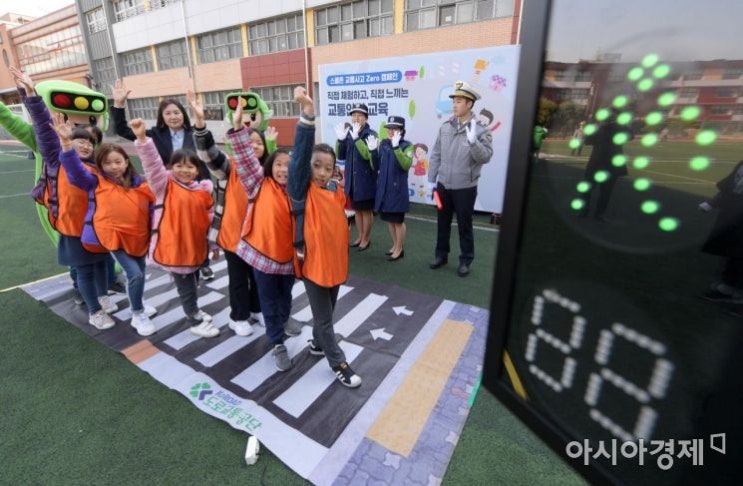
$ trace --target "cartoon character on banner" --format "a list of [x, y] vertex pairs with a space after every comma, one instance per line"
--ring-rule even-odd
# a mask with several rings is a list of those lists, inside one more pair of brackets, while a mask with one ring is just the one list
[[[107, 99], [105, 95], [80, 84], [63, 80], [49, 80], [40, 82], [34, 86], [37, 95], [43, 99], [45, 104], [52, 113], [62, 113], [77, 126], [97, 126], [103, 131], [107, 130], [109, 118]], [[43, 162], [36, 140], [32, 124], [9, 110], [4, 104], [0, 102], [0, 126], [4, 127], [13, 137], [30, 149], [34, 156], [35, 163], [34, 188], [31, 194], [37, 202], [36, 208], [42, 227], [55, 246], [59, 237], [52, 224], [54, 216], [48, 212], [50, 180], [57, 176], [46, 172], [47, 167]], [[21, 87], [19, 90], [25, 98], [25, 89]]]
[[425, 198], [426, 194], [428, 165], [428, 145], [421, 143], [416, 143], [414, 146], [413, 161], [411, 168], [413, 174], [409, 174], [409, 196], [417, 198]]
[[492, 112], [488, 110], [483, 108], [480, 111], [477, 117], [478, 124], [484, 127], [488, 128], [489, 131], [493, 132], [498, 129], [501, 125], [501, 121], [494, 121], [494, 117]]

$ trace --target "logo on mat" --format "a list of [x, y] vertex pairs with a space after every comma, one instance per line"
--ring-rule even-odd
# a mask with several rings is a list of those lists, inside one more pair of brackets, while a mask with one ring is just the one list
[[209, 395], [213, 393], [213, 392], [209, 383], [203, 382], [205, 383], [200, 383], [193, 386], [191, 388], [190, 394], [194, 397], [201, 401], [202, 400]]

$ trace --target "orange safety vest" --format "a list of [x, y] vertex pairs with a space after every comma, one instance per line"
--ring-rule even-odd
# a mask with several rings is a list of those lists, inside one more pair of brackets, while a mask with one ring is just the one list
[[[62, 235], [73, 237], [81, 237], [88, 206], [88, 195], [86, 191], [70, 183], [64, 168], [60, 163], [56, 178], [48, 178], [46, 188], [44, 192], [42, 204], [46, 207], [49, 221], [53, 228]], [[96, 167], [83, 163], [83, 167], [92, 173], [97, 173]]]
[[148, 250], [150, 231], [150, 206], [156, 199], [148, 184], [144, 182], [135, 188], [126, 188], [109, 180], [98, 173], [98, 184], [95, 191], [96, 205], [92, 220], [92, 227], [98, 240], [103, 247], [110, 252], [120, 250], [133, 257], [141, 257], [146, 255]]
[[241, 237], [241, 229], [245, 218], [248, 205], [248, 197], [237, 174], [234, 163], [232, 162], [225, 191], [223, 211], [219, 222], [218, 235], [216, 239], [217, 244], [225, 250], [235, 253]]
[[[303, 262], [300, 267], [295, 257], [295, 273], [307, 279], [320, 286], [329, 288], [344, 283], [347, 279], [348, 273], [349, 229], [344, 210], [346, 199], [342, 189], [338, 188], [334, 191], [327, 190], [310, 183], [308, 190], [305, 209], [304, 226], [305, 256]], [[296, 271], [301, 267], [301, 272]]]
[[156, 263], [166, 266], [198, 267], [206, 260], [208, 252], [207, 238], [210, 222], [208, 209], [213, 206], [212, 194], [201, 189], [190, 189], [169, 178], [161, 207], [162, 211], [158, 226], [152, 231], [159, 234], [152, 253], [152, 258]]
[[253, 204], [249, 207], [242, 233], [242, 239], [258, 252], [276, 262], [281, 263], [291, 263], [295, 252], [292, 245], [293, 237], [291, 211], [288, 196], [279, 184], [271, 178], [265, 178]]

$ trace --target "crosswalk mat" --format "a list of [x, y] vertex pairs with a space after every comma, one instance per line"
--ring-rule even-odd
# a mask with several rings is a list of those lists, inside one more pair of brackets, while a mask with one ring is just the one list
[[348, 389], [338, 382], [324, 357], [312, 356], [306, 347], [312, 336], [312, 316], [302, 281], [296, 281], [293, 290], [292, 317], [304, 323], [299, 336], [287, 338], [285, 343], [294, 366], [284, 373], [276, 370], [264, 327], [254, 324], [252, 335], [242, 338], [229, 329], [229, 306], [226, 262], [213, 263], [215, 278], [199, 287], [199, 306], [214, 317], [213, 322], [221, 331], [218, 337], [204, 338], [191, 334], [170, 275], [160, 270], [147, 268], [145, 301], [159, 310], [152, 320], [158, 332], [143, 338], [129, 324], [132, 315], [125, 294], [111, 296], [120, 309], [112, 315], [117, 325], [102, 332], [87, 323], [86, 309], [73, 303], [71, 282], [66, 276], [28, 285], [22, 289], [60, 316], [106, 346], [125, 355], [134, 364], [166, 386], [180, 393], [200, 410], [258, 438], [260, 442], [300, 476], [316, 484], [358, 484], [371, 478], [389, 484], [438, 484], [443, 477], [476, 392], [482, 367], [488, 318], [486, 310], [351, 276], [341, 288], [334, 315], [336, 336], [352, 368], [364, 379], [360, 388]]

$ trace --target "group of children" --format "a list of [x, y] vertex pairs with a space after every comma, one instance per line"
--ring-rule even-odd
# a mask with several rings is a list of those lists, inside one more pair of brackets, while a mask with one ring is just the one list
[[[16, 81], [29, 95], [22, 98], [31, 116], [45, 164], [43, 180], [35, 198], [49, 209], [50, 220], [60, 235], [59, 262], [72, 268], [89, 314], [89, 323], [100, 331], [115, 325], [109, 314], [118, 308], [106, 298], [108, 272], [105, 259], [111, 254], [126, 274], [133, 328], [144, 337], [158, 331], [150, 318], [157, 310], [143, 302], [146, 258], [171, 273], [191, 332], [203, 337], [214, 337], [220, 332], [208, 314], [198, 307], [197, 288], [202, 264], [223, 251], [227, 260], [231, 311], [229, 326], [237, 335], [246, 336], [253, 332], [251, 322], [263, 321], [277, 369], [285, 372], [293, 365], [284, 342], [286, 336], [299, 335], [302, 325], [290, 318], [293, 286], [296, 278], [303, 279], [314, 320], [309, 353], [326, 357], [338, 380], [347, 387], [359, 387], [362, 379], [351, 369], [333, 331], [333, 313], [341, 284], [347, 280], [349, 237], [343, 190], [332, 179], [336, 161], [334, 149], [325, 144], [314, 145], [314, 104], [302, 87], [295, 88], [295, 99], [302, 107], [292, 151], [275, 148], [276, 131], [269, 127], [264, 134], [243, 123], [242, 103], [238, 103], [228, 135], [232, 157], [217, 149], [204, 121], [203, 108], [190, 91], [187, 97], [194, 117], [193, 144], [197, 151], [174, 149], [166, 165], [143, 120], [135, 119], [128, 122], [146, 177], [139, 176], [122, 146], [102, 143], [94, 151], [90, 133], [59, 114], [52, 117], [41, 97], [35, 95], [30, 77], [15, 70]], [[205, 163], [216, 180], [217, 205], [215, 209], [213, 180], [200, 176]], [[391, 131], [391, 151], [401, 145], [399, 132]], [[376, 165], [380, 163], [376, 147], [369, 147]], [[395, 245], [391, 254], [399, 258], [403, 249]], [[165, 109], [183, 109], [174, 101]]]

